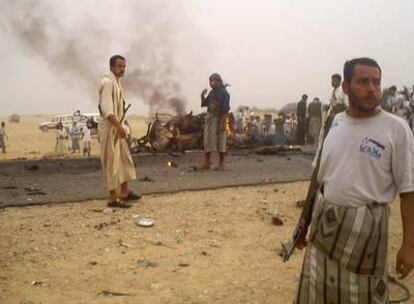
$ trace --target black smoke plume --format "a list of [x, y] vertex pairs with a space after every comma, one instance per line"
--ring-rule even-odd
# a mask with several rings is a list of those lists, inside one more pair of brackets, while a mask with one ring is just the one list
[[[159, 110], [173, 111], [178, 114], [185, 112], [186, 101], [182, 96], [179, 71], [175, 62], [175, 37], [178, 27], [187, 26], [187, 20], [179, 3], [166, 0], [144, 1], [108, 1], [113, 6], [104, 7], [103, 19], [86, 12], [73, 20], [77, 21], [65, 25], [63, 12], [59, 10], [59, 2], [42, 0], [20, 0], [18, 1], [9, 1], [1, 7], [0, 18], [0, 29], [10, 32], [30, 55], [33, 54], [41, 59], [57, 77], [69, 85], [88, 92], [94, 102], [97, 98], [97, 85], [102, 72], [108, 64], [109, 57], [115, 53], [120, 53], [127, 58], [127, 70], [124, 81], [124, 86], [128, 100], [141, 101], [149, 105], [150, 115]], [[115, 6], [121, 18], [116, 19], [119, 23], [110, 20], [117, 14], [110, 9]]]

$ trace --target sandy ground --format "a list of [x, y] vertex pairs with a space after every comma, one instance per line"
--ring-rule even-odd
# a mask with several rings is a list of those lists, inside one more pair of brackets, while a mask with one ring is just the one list
[[[91, 201], [19, 208], [0, 209], [0, 303], [36, 304], [41, 303], [241, 303], [291, 303], [294, 297], [303, 256], [303, 252], [296, 253], [289, 263], [284, 264], [278, 256], [281, 241], [286, 241], [290, 236], [300, 211], [294, 203], [305, 196], [308, 182], [290, 183], [249, 187], [227, 188], [218, 190], [183, 192], [175, 194], [147, 195], [130, 209], [113, 212], [105, 208], [105, 201]], [[52, 116], [23, 116], [21, 123], [6, 123], [9, 137], [8, 154], [0, 154], [0, 160], [21, 158], [34, 159], [53, 156], [55, 132], [42, 133], [38, 128], [40, 122], [47, 120]], [[401, 240], [401, 227], [398, 202], [392, 206], [390, 255], [390, 270], [394, 265], [396, 252]], [[144, 119], [130, 119], [135, 136], [141, 136], [147, 131]], [[135, 223], [138, 216], [148, 216], [155, 220], [155, 226], [151, 228], [138, 227]], [[268, 210], [277, 210], [284, 221], [284, 226], [273, 226]], [[414, 288], [414, 274], [403, 282], [410, 288]], [[275, 170], [275, 177], [285, 174], [292, 165], [286, 164], [286, 170]], [[95, 139], [92, 146], [94, 156], [99, 151]], [[123, 295], [109, 295], [119, 292]], [[237, 174], [230, 170], [228, 174]]]
[[[146, 196], [129, 210], [105, 211], [104, 201], [3, 209], [0, 215], [0, 303], [266, 303], [292, 303], [300, 270], [303, 253], [296, 253], [288, 263], [284, 264], [277, 255], [281, 241], [288, 239], [299, 213], [294, 201], [304, 198], [308, 182], [298, 182], [286, 184], [221, 189], [213, 191], [183, 192], [177, 194]], [[396, 251], [401, 241], [401, 227], [398, 201], [392, 205], [390, 234], [391, 272], [394, 265]], [[155, 226], [151, 228], [142, 228], [135, 225], [135, 216], [148, 216], [155, 220]], [[266, 211], [273, 208], [277, 209], [285, 224], [281, 226], [271, 225], [271, 217]], [[414, 275], [403, 282], [410, 287], [414, 288]], [[109, 296], [106, 292], [118, 292], [126, 295], [120, 296]]]
[[[7, 154], [0, 153], [0, 160], [21, 158], [34, 159], [38, 159], [44, 156], [51, 157], [55, 156], [54, 151], [56, 140], [56, 132], [52, 130], [43, 133], [38, 127], [41, 122], [49, 121], [54, 116], [42, 115], [37, 115], [33, 116], [21, 116], [21, 123], [13, 123], [8, 121], [8, 118], [4, 117], [0, 117], [0, 121], [6, 121], [6, 131], [9, 138], [8, 142], [6, 142], [7, 148]], [[133, 116], [129, 118], [129, 120], [134, 136], [139, 137], [145, 135], [147, 126], [144, 119]], [[99, 146], [96, 138], [92, 138], [92, 155], [97, 156], [99, 153]], [[78, 154], [72, 155], [68, 152], [66, 156], [77, 157], [81, 157]]]

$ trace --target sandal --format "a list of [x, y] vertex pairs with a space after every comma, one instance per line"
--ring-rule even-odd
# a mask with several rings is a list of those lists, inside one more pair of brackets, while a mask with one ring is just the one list
[[135, 192], [130, 191], [127, 196], [123, 197], [121, 197], [122, 200], [127, 202], [130, 201], [135, 201], [141, 199], [142, 196], [139, 194], [133, 193]]
[[107, 206], [110, 208], [130, 208], [131, 206], [126, 203], [126, 201], [119, 199], [114, 200], [116, 201], [109, 201], [107, 202]]

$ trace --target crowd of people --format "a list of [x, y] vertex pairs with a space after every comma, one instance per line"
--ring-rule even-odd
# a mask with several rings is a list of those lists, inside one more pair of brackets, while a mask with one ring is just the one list
[[90, 156], [91, 152], [91, 132], [89, 126], [84, 126], [86, 127], [80, 128], [75, 121], [70, 129], [66, 131], [66, 129], [61, 122], [57, 126], [55, 153], [61, 155], [66, 154], [67, 151], [71, 151], [72, 154], [78, 153], [79, 154], [81, 150], [80, 145], [81, 138], [83, 143], [83, 156]]
[[[295, 115], [290, 115], [293, 119], [293, 129], [295, 129], [296, 143], [300, 145], [309, 144], [318, 145], [321, 129], [326, 118], [332, 112], [337, 113], [341, 112], [348, 108], [349, 104], [347, 95], [343, 93], [341, 85], [342, 79], [339, 74], [334, 74], [331, 78], [332, 91], [330, 100], [328, 104], [323, 104], [318, 97], [315, 97], [311, 103], [307, 104], [308, 95], [304, 94], [298, 103]], [[414, 86], [410, 89], [404, 86], [402, 90], [398, 91], [395, 85], [383, 90], [383, 95], [380, 107], [384, 110], [400, 117], [406, 121], [413, 133], [414, 133]]]
[[[257, 139], [272, 135], [275, 139], [274, 144], [310, 144], [317, 148], [322, 127], [327, 116], [332, 112], [338, 113], [346, 109], [349, 105], [348, 97], [343, 93], [341, 85], [342, 81], [342, 77], [338, 74], [331, 75], [331, 82], [332, 90], [330, 99], [328, 104], [322, 103], [319, 97], [314, 97], [312, 101], [307, 104], [308, 96], [303, 94], [295, 109], [289, 112], [280, 112], [276, 114], [264, 114], [263, 117], [249, 111], [249, 107], [240, 107], [236, 113], [234, 128], [235, 133], [244, 133]], [[395, 85], [384, 89], [381, 104], [381, 108], [386, 111], [403, 118], [408, 124], [414, 134], [414, 84], [411, 89], [404, 87], [399, 91]]]
[[384, 89], [383, 96], [381, 103], [381, 108], [402, 118], [407, 121], [407, 122], [414, 133], [414, 84], [411, 89], [411, 90], [407, 87], [403, 87], [399, 92], [396, 86], [392, 86], [386, 89]]

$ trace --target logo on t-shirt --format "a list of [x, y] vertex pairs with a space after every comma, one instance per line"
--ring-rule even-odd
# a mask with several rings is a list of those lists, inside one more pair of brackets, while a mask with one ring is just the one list
[[385, 149], [385, 146], [377, 141], [373, 139], [366, 137], [362, 139], [360, 146], [360, 152], [367, 154], [372, 157], [376, 159], [380, 159], [382, 155], [382, 153]]

